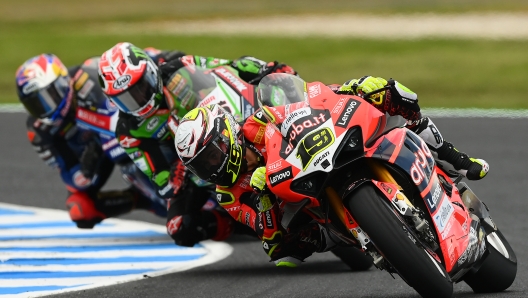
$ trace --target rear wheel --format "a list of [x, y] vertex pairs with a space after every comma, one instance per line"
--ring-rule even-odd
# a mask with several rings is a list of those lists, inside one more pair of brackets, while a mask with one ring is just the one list
[[499, 230], [486, 236], [486, 245], [489, 253], [485, 259], [481, 267], [476, 272], [470, 271], [464, 277], [464, 281], [472, 288], [475, 293], [498, 292], [506, 289], [511, 286], [516, 276], [517, 268], [517, 262], [516, 255], [506, 239]]
[[371, 183], [365, 183], [352, 193], [348, 199], [347, 205], [352, 215], [357, 221], [359, 225], [367, 234], [375, 246], [401, 277], [423, 297], [453, 297], [453, 285], [443, 266], [433, 259], [425, 250], [414, 243], [413, 237], [406, 232], [407, 228], [399, 219], [380, 192]]
[[338, 257], [342, 261], [349, 266], [352, 271], [365, 271], [371, 268], [373, 264], [372, 258], [359, 250], [353, 247], [337, 247], [331, 251], [334, 255]]

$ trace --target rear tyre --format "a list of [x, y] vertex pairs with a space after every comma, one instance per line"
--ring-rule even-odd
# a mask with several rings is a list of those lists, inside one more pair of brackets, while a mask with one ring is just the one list
[[405, 230], [405, 225], [401, 222], [390, 206], [386, 203], [387, 199], [370, 183], [365, 183], [351, 194], [346, 205], [353, 216], [357, 221], [359, 225], [366, 233], [384, 257], [407, 283], [412, 287], [423, 297], [453, 297], [453, 285], [442, 265], [437, 263], [424, 249], [416, 245]]
[[359, 250], [353, 247], [337, 247], [331, 251], [334, 255], [338, 257], [344, 263], [349, 266], [352, 271], [365, 271], [371, 268], [373, 264], [372, 258]]
[[476, 272], [470, 271], [464, 277], [464, 281], [472, 288], [475, 293], [485, 293], [502, 291], [510, 287], [515, 279], [517, 270], [517, 262], [516, 255], [506, 239], [499, 230], [486, 236], [486, 245], [489, 253], [480, 268]]

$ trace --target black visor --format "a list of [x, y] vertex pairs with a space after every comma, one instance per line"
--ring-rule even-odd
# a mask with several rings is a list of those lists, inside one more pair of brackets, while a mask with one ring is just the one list
[[111, 97], [112, 101], [122, 110], [127, 113], [134, 112], [138, 111], [147, 105], [154, 95], [158, 93], [158, 81], [150, 82], [153, 80], [148, 80], [146, 75], [144, 75], [134, 85], [123, 92], [117, 95]]
[[21, 102], [29, 113], [33, 116], [41, 119], [49, 117], [55, 112], [65, 98], [67, 97], [70, 90], [69, 79], [66, 77], [60, 76], [52, 83], [45, 88], [40, 89], [25, 95], [21, 96]]
[[185, 165], [200, 178], [207, 181], [214, 182], [219, 175], [220, 169], [224, 167], [229, 157], [228, 151], [229, 147], [223, 140], [219, 139], [211, 142], [205, 147], [191, 160]]

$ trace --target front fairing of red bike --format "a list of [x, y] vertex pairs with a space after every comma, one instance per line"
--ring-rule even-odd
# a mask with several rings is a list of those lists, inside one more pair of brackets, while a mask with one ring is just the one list
[[341, 143], [350, 127], [360, 124], [363, 136], [373, 136], [380, 128], [380, 124], [385, 116], [361, 98], [347, 95], [337, 95], [322, 83], [316, 82], [306, 84], [306, 101], [289, 105], [286, 119], [282, 119], [280, 128], [270, 123], [266, 129], [266, 149], [268, 157], [267, 168], [268, 187], [276, 194], [294, 203], [309, 198], [311, 203], [307, 207], [319, 206], [319, 202], [316, 197], [291, 191], [291, 183], [317, 171], [329, 173], [333, 168], [333, 158]]
[[[378, 138], [379, 133], [383, 130], [386, 123], [385, 115], [364, 100], [355, 96], [337, 95], [321, 83], [307, 83], [306, 90], [307, 101], [294, 104], [289, 112], [293, 120], [288, 121], [288, 115], [279, 129], [270, 123], [266, 130], [266, 148], [268, 156], [267, 171], [267, 183], [272, 192], [288, 202], [295, 203], [309, 199], [308, 207], [318, 207], [319, 202], [315, 195], [293, 191], [295, 183], [316, 172], [333, 172], [337, 156], [336, 151], [342, 150], [346, 134], [353, 128], [359, 128], [363, 137], [363, 157], [382, 160], [398, 167], [407, 173], [420, 192], [435, 226], [447, 272], [455, 268], [460, 256], [464, 254], [469, 242], [468, 235], [472, 222], [456, 188], [452, 187], [451, 197], [443, 188], [438, 177], [439, 174], [450, 180], [435, 164], [434, 160], [425, 142], [415, 134], [404, 128], [396, 128]], [[395, 199], [395, 193], [389, 194], [378, 185], [389, 201]]]

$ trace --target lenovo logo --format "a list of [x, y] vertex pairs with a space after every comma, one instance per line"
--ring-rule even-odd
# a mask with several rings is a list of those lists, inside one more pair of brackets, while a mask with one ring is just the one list
[[346, 128], [348, 125], [352, 117], [360, 104], [359, 100], [349, 99], [344, 110], [339, 116], [339, 118], [336, 124], [336, 126], [343, 127], [341, 128]]

